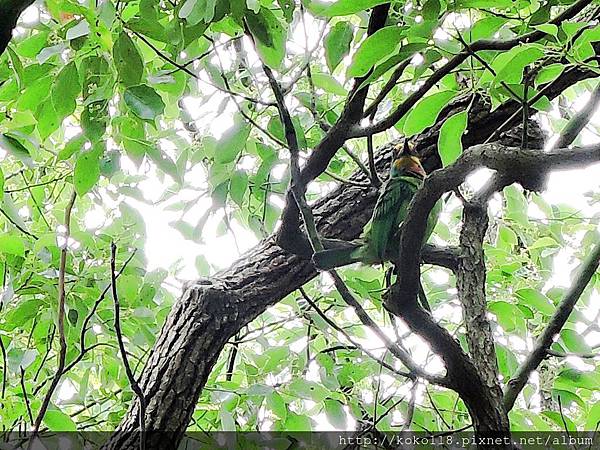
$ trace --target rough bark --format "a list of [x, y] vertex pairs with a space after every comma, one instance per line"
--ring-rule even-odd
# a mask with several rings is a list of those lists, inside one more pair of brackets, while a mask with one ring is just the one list
[[[495, 412], [491, 415], [495, 422], [494, 426], [497, 431], [509, 436], [509, 421], [503, 406], [503, 392], [498, 380], [498, 370], [492, 329], [487, 316], [487, 305], [485, 288], [486, 284], [486, 271], [483, 247], [483, 241], [488, 225], [487, 210], [483, 204], [465, 204], [463, 211], [463, 223], [460, 236], [460, 254], [456, 275], [458, 296], [462, 306], [467, 341], [471, 358], [479, 373], [482, 382], [488, 392], [489, 402], [489, 408]], [[477, 431], [481, 428], [481, 424], [474, 423], [474, 427]]]
[[[275, 244], [272, 237], [265, 240], [226, 270], [216, 275], [209, 284], [197, 283], [187, 287], [170, 314], [146, 364], [140, 384], [147, 399], [146, 429], [173, 432], [161, 435], [168, 440], [168, 448], [174, 448], [181, 439], [192, 415], [198, 398], [211, 370], [227, 341], [244, 325], [250, 322], [265, 310], [314, 277], [317, 273], [307, 259], [287, 252]], [[345, 184], [315, 204], [314, 211], [319, 231], [323, 236], [347, 240], [357, 238], [371, 214], [377, 195], [373, 188], [362, 188]], [[465, 147], [483, 142], [499, 124], [515, 111], [518, 105], [510, 102], [491, 113], [485, 102], [480, 99], [475, 102], [469, 116], [469, 132], [465, 137]], [[491, 417], [496, 413], [484, 405], [476, 406], [476, 402], [487, 396], [486, 392], [477, 391], [469, 380], [470, 374], [478, 376], [474, 367], [456, 367], [462, 372], [456, 388], [469, 406], [470, 411], [483, 423], [492, 423]], [[470, 100], [464, 99], [454, 103], [441, 114], [437, 124], [421, 136], [417, 143], [417, 150], [430, 157], [425, 165], [430, 168], [439, 166], [439, 159], [433, 147], [436, 142], [440, 124], [449, 116], [465, 108]], [[137, 440], [135, 435], [137, 408], [134, 404], [126, 415], [118, 429], [109, 442], [106, 448], [118, 449], [137, 448]], [[547, 95], [552, 98], [577, 81], [593, 76], [593, 72], [573, 69], [565, 73], [554, 82]], [[390, 146], [378, 151], [376, 163], [379, 169], [389, 166]], [[147, 449], [164, 448], [165, 442], [154, 438], [149, 440]], [[359, 173], [353, 178], [358, 181], [368, 181]], [[427, 260], [428, 253], [422, 255]]]

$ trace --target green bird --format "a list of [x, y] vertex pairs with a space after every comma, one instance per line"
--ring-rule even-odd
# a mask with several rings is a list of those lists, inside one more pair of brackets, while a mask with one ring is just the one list
[[[414, 195], [421, 186], [426, 175], [418, 157], [413, 154], [410, 144], [405, 139], [403, 147], [394, 149], [394, 160], [391, 166], [390, 176], [383, 186], [370, 221], [365, 227], [361, 239], [341, 244], [342, 241], [334, 248], [316, 252], [313, 256], [313, 261], [316, 267], [322, 270], [327, 270], [357, 262], [370, 265], [382, 263], [386, 260], [393, 259], [397, 256], [400, 234], [400, 226], [407, 214], [409, 205]], [[432, 210], [428, 219], [424, 242], [428, 240], [435, 226], [442, 205], [440, 200]]]

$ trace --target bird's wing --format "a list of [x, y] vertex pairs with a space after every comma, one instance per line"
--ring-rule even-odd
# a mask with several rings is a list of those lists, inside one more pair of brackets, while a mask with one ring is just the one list
[[404, 218], [406, 214], [406, 210], [414, 194], [420, 185], [421, 181], [411, 177], [396, 177], [388, 180], [384, 186], [376, 204], [368, 237], [368, 243], [374, 253], [383, 260], [389, 240], [392, 239], [400, 223]]

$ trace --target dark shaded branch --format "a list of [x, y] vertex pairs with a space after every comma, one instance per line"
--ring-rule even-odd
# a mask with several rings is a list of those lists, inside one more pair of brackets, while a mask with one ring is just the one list
[[[364, 77], [356, 78], [352, 88], [348, 95], [346, 103], [339, 118], [313, 150], [306, 162], [298, 178], [298, 185], [304, 194], [306, 185], [325, 171], [334, 155], [344, 144], [347, 139], [350, 128], [359, 123], [363, 115], [364, 106], [368, 92], [369, 86], [360, 87], [368, 74]], [[300, 212], [290, 188], [286, 196], [286, 204], [281, 217], [281, 225], [277, 235], [277, 242], [282, 248], [297, 254], [304, 254], [306, 249], [306, 242], [300, 236]], [[386, 3], [373, 8], [369, 21], [367, 35], [371, 35], [384, 26], [389, 12], [390, 4]]]
[[34, 422], [34, 420], [26, 388], [24, 379], [25, 375], [25, 371], [22, 366], [19, 366], [20, 372], [20, 384], [21, 388], [24, 398], [27, 411], [30, 422], [32, 425]]
[[580, 266], [577, 274], [571, 286], [557, 307], [548, 324], [537, 342], [535, 347], [513, 377], [508, 383], [504, 397], [504, 406], [506, 411], [510, 411], [514, 405], [517, 397], [527, 382], [530, 375], [538, 366], [548, 353], [548, 350], [554, 341], [555, 336], [559, 334], [578, 300], [598, 268], [600, 263], [600, 242], [595, 247]]
[[114, 326], [120, 352], [123, 363], [128, 380], [132, 389], [138, 398], [140, 403], [139, 412], [140, 442], [139, 450], [145, 450], [146, 446], [145, 418], [146, 406], [146, 402], [145, 397], [132, 371], [127, 357], [127, 353], [124, 345], [122, 333], [120, 325], [120, 305], [117, 291], [116, 264], [116, 245], [112, 241], [111, 246], [110, 271], [111, 269], [111, 286], [114, 305]]
[[600, 84], [598, 84], [592, 93], [590, 99], [580, 111], [571, 118], [560, 134], [559, 138], [552, 148], [555, 149], [569, 146], [576, 138], [589, 122], [593, 114], [595, 113], [600, 102]]
[[544, 152], [537, 150], [513, 148], [495, 143], [474, 146], [465, 151], [454, 164], [443, 169], [435, 171], [426, 178], [422, 188], [415, 194], [403, 225], [398, 263], [399, 271], [402, 275], [403, 292], [416, 299], [418, 289], [418, 277], [421, 248], [427, 219], [432, 208], [445, 192], [453, 191], [463, 182], [467, 175], [477, 168], [486, 167], [507, 175], [517, 182], [527, 182], [526, 178], [533, 169], [539, 173], [571, 168], [600, 161], [600, 144], [585, 147]]
[[396, 85], [398, 81], [402, 76], [405, 70], [410, 64], [411, 60], [407, 59], [399, 64], [392, 74], [389, 79], [382, 88], [373, 101], [366, 109], [363, 115], [364, 118], [371, 117], [369, 118], [374, 118], [375, 115], [380, 104]]

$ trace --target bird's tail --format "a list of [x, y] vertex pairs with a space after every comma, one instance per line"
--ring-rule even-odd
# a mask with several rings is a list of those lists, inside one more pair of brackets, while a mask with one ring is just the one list
[[362, 261], [362, 253], [363, 244], [359, 243], [350, 243], [346, 246], [329, 249], [317, 252], [312, 257], [313, 262], [318, 269], [324, 270], [328, 270], [354, 263]]

